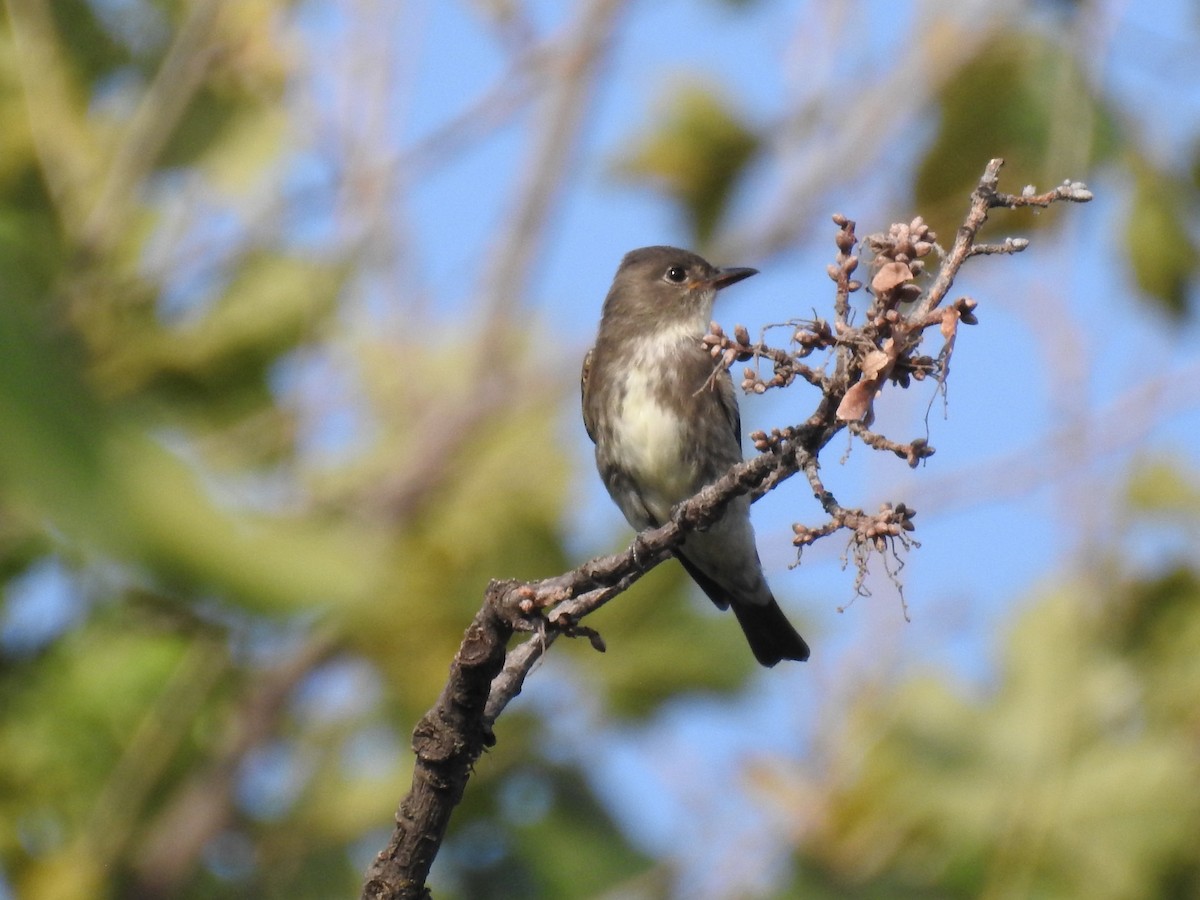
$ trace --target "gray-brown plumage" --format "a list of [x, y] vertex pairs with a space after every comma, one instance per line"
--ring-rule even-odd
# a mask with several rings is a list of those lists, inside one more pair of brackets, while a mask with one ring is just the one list
[[[631, 525], [639, 531], [668, 521], [671, 509], [742, 461], [740, 415], [732, 382], [726, 370], [713, 379], [714, 361], [702, 344], [719, 290], [756, 273], [748, 268], [717, 269], [692, 252], [658, 245], [633, 251], [624, 257], [605, 301], [596, 343], [585, 359], [582, 376], [583, 413], [586, 430], [596, 445], [597, 466], [608, 491]], [[783, 614], [765, 581], [749, 516], [750, 499], [743, 495], [733, 500], [720, 520], [706, 530], [690, 534], [675, 555], [716, 606], [733, 610], [759, 663], [771, 667], [782, 659], [807, 660], [810, 649]]]

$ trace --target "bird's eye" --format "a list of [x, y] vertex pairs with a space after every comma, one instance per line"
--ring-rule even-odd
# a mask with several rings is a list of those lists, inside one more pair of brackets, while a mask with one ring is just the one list
[[678, 265], [674, 265], [667, 270], [664, 277], [668, 281], [677, 284], [684, 282], [687, 276], [687, 271], [685, 267]]

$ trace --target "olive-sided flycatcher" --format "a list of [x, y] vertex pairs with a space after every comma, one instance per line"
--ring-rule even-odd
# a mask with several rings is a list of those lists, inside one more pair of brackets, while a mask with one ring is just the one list
[[[594, 444], [598, 469], [608, 491], [630, 524], [638, 531], [668, 522], [673, 507], [692, 496], [742, 461], [740, 415], [732, 380], [725, 369], [712, 378], [716, 364], [702, 340], [709, 327], [717, 291], [757, 273], [752, 268], [716, 268], [691, 251], [656, 245], [632, 251], [624, 257], [605, 300], [596, 343], [584, 360], [582, 380], [583, 419]], [[784, 659], [807, 660], [810, 649], [783, 614], [765, 581], [750, 519], [750, 498], [742, 494], [730, 503], [721, 519], [705, 530], [690, 533], [675, 554], [688, 573], [719, 608], [732, 608], [758, 662], [768, 667]]]

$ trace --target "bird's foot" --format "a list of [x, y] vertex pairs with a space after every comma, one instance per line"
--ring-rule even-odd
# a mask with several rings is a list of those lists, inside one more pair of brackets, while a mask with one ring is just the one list
[[648, 548], [647, 543], [641, 532], [636, 533], [630, 548], [633, 561], [638, 568], [642, 568], [648, 556]]

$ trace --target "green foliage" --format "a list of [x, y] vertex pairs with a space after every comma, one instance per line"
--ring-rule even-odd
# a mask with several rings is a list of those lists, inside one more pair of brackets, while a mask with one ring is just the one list
[[230, 281], [200, 319], [174, 327], [161, 324], [150, 308], [123, 324], [127, 328], [92, 369], [106, 391], [122, 395], [144, 391], [168, 405], [179, 404], [220, 421], [235, 419], [270, 402], [265, 383], [272, 365], [284, 354], [317, 335], [322, 319], [332, 310], [344, 274], [336, 268], [291, 256], [257, 253], [240, 260]]
[[[979, 178], [980, 161], [999, 156], [1006, 160], [1005, 177], [1011, 185], [1033, 184], [1044, 191], [1063, 178], [1063, 171], [1083, 180], [1096, 164], [1112, 157], [1121, 137], [1107, 103], [1093, 93], [1071, 51], [1060, 42], [1025, 33], [1003, 34], [980, 49], [954, 76], [946, 79], [939, 98], [938, 134], [921, 161], [915, 181], [915, 203], [938, 234], [952, 235], [964, 202]], [[1010, 229], [1030, 228], [1056, 220], [1055, 210], [1042, 215], [1029, 214], [1005, 221]]]
[[1178, 318], [1189, 312], [1189, 300], [1196, 283], [1196, 269], [1200, 254], [1193, 226], [1188, 220], [1187, 211], [1197, 205], [1197, 192], [1186, 180], [1154, 169], [1144, 162], [1136, 167], [1137, 173], [1124, 236], [1135, 281], [1138, 287], [1172, 317]]
[[740, 176], [759, 150], [761, 141], [732, 104], [710, 89], [696, 84], [686, 84], [677, 88], [658, 103], [652, 124], [620, 158], [619, 170], [624, 177], [637, 183], [645, 183], [664, 192], [681, 206], [696, 246], [702, 249], [723, 223]]
[[193, 755], [192, 729], [207, 690], [226, 669], [225, 653], [218, 643], [162, 629], [125, 609], [109, 607], [100, 610], [68, 637], [22, 667], [21, 677], [3, 680], [5, 715], [0, 721], [0, 747], [5, 763], [0, 772], [0, 808], [7, 827], [0, 831], [0, 850], [10, 870], [20, 873], [30, 896], [101, 896], [107, 869], [119, 861], [166, 771]]
[[981, 895], [1120, 898], [1191, 896], [1200, 884], [1200, 860], [1194, 838], [1200, 827], [1200, 759], [1195, 740], [1200, 679], [1194, 648], [1200, 637], [1200, 580], [1193, 569], [1182, 568], [1145, 581], [1096, 576], [1043, 597], [1023, 611], [1006, 640], [996, 689], [983, 695], [950, 685], [943, 675], [931, 675], [862, 694], [848, 713], [840, 744], [864, 749], [854, 763], [835, 774], [825, 821], [802, 846], [800, 883], [814, 887], [813, 896], [915, 896], [973, 897]]
[[[481, 371], [442, 365], [462, 353], [461, 342], [400, 348], [394, 339], [343, 328], [343, 301], [364, 264], [352, 246], [301, 256], [289, 247], [284, 222], [245, 221], [239, 199], [262, 191], [290, 137], [281, 95], [291, 72], [278, 32], [283, 1], [160, 5], [140, 10], [145, 20], [112, 22], [86, 2], [52, 3], [53, 18], [4, 19], [0, 42], [0, 422], [0, 573], [11, 580], [39, 563], [56, 565], [76, 587], [62, 632], [0, 645], [0, 875], [27, 898], [101, 898], [146, 893], [174, 896], [324, 897], [349, 894], [361, 878], [360, 841], [389, 822], [409, 776], [408, 733], [432, 701], [489, 578], [554, 574], [568, 567], [559, 532], [569, 474], [556, 430], [557, 396], [529, 403], [520, 390], [484, 406], [475, 402]], [[514, 871], [545, 896], [583, 896], [645, 866], [603, 814], [578, 770], [549, 766], [525, 776], [512, 760], [472, 782], [483, 803], [511, 779], [546, 778], [556, 798], [544, 819], [529, 821], [511, 847]], [[299, 447], [300, 415], [280, 368], [343, 347], [368, 426], [352, 454], [325, 469]], [[297, 706], [305, 685], [323, 681], [327, 644], [381, 682], [380, 698], [349, 713]], [[177, 179], [201, 189], [207, 210], [239, 221], [240, 244], [209, 250], [202, 220], [164, 230], [149, 185]], [[294, 779], [281, 799], [248, 800], [241, 785], [259, 753]], [[156, 258], [185, 260], [205, 277], [180, 311], [178, 274], [146, 266], [150, 246]], [[584, 879], [566, 851], [546, 858], [536, 848], [554, 841], [587, 844], [595, 855]], [[395, 763], [382, 770], [354, 764], [373, 741], [383, 742]], [[29, 79], [19, 49], [35, 45], [49, 77]], [[515, 716], [507, 744], [519, 748], [532, 726]], [[486, 377], [527, 378], [518, 366]], [[464, 884], [478, 870], [463, 863]]]
[[667, 700], [686, 691], [698, 690], [729, 694], [743, 685], [756, 664], [745, 651], [744, 639], [729, 613], [719, 613], [692, 586], [679, 564], [670, 562], [649, 573], [626, 594], [623, 602], [609, 604], [592, 619], [611, 651], [598, 656], [582, 642], [574, 654], [590, 682], [603, 683], [609, 711], [616, 716], [638, 718], [650, 716]]
[[53, 24], [64, 46], [72, 49], [64, 59], [71, 70], [63, 73], [80, 85], [89, 85], [111, 74], [120, 67], [129, 63], [132, 57], [131, 50], [97, 19], [94, 5], [86, 0], [64, 0], [48, 5], [53, 17]]
[[[497, 778], [490, 778], [475, 791], [465, 815], [452, 827], [446, 849], [446, 863], [435, 868], [436, 884], [446, 878], [449, 896], [498, 900], [533, 897], [574, 898], [594, 897], [613, 887], [615, 877], [645, 869], [650, 861], [625, 843], [611, 839], [616, 827], [577, 770], [560, 767], [537, 757], [537, 748], [531, 745], [519, 759], [506, 754], [510, 763]], [[581, 848], [586, 848], [587, 866], [577, 865]], [[561, 861], [573, 859], [577, 863], [564, 866]]]
[[1133, 473], [1127, 488], [1127, 500], [1134, 511], [1160, 520], [1174, 517], [1181, 524], [1194, 527], [1200, 519], [1200, 487], [1193, 473], [1189, 472], [1182, 463], [1168, 459], [1159, 459], [1145, 462]]
[[30, 172], [24, 172], [24, 177], [5, 186], [6, 201], [0, 209], [0, 270], [5, 276], [4, 289], [5, 305], [35, 305], [43, 295], [61, 263], [64, 246], [51, 212], [46, 206], [47, 199], [43, 191], [27, 189], [30, 184], [38, 184]]

